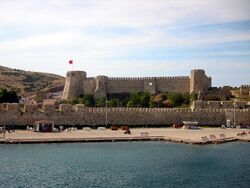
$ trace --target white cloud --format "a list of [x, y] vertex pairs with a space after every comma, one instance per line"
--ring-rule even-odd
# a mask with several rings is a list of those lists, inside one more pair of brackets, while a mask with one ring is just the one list
[[[192, 25], [208, 24], [244, 20], [250, 20], [250, 2], [247, 0], [205, 0], [200, 1], [194, 0], [109, 0], [102, 1], [100, 0], [80, 0], [76, 1], [68, 0], [0, 0], [0, 35], [2, 30], [9, 31], [15, 30], [15, 32], [22, 31], [18, 35], [14, 35], [9, 39], [0, 40], [0, 52], [1, 64], [14, 67], [59, 73], [63, 75], [66, 70], [64, 63], [69, 57], [77, 60], [76, 68], [85, 69], [92, 75], [104, 74], [117, 76], [126, 73], [131, 76], [138, 74], [143, 76], [159, 74], [164, 75], [178, 72], [179, 71], [183, 74], [194, 67], [212, 69], [216, 69], [216, 63], [212, 65], [207, 61], [194, 62], [192, 58], [184, 62], [172, 61], [146, 61], [137, 60], [127, 61], [120, 58], [135, 52], [151, 48], [159, 49], [160, 48], [184, 47], [186, 48], [212, 45], [220, 43], [250, 40], [249, 31], [241, 32], [226, 33], [222, 30], [214, 33], [206, 33], [206, 35], [193, 33], [188, 36], [179, 36], [168, 33], [168, 29], [183, 28]], [[104, 36], [89, 32], [94, 28], [128, 28], [135, 32], [116, 35]], [[242, 52], [230, 52], [236, 54], [249, 55], [249, 51]], [[218, 52], [219, 55], [226, 52]], [[208, 55], [216, 55], [214, 52]], [[132, 71], [131, 67], [136, 67]], [[120, 59], [116, 61], [113, 59]]]
[[48, 47], [48, 48], [56, 46], [63, 45], [71, 43], [72, 40], [76, 40], [79, 35], [79, 33], [71, 31], [67, 32], [68, 31], [64, 32], [56, 33], [42, 35], [32, 36], [27, 37], [10, 41], [0, 42], [0, 52], [1, 50], [10, 51], [15, 51], [15, 50], [19, 51], [32, 50], [30, 51], [35, 50], [38, 48]]
[[249, 1], [245, 0], [208, 0], [198, 1], [190, 0], [186, 1], [178, 0], [138, 0], [134, 1], [130, 0], [112, 0], [100, 1], [96, 0], [90, 1], [44, 1], [22, 0], [15, 1], [11, 0], [5, 1], [1, 0], [0, 3], [0, 22], [3, 24], [24, 25], [29, 25], [30, 27], [55, 26], [75, 27], [100, 26], [111, 26], [146, 27], [160, 25], [169, 25], [181, 22], [194, 23], [198, 21], [201, 23], [218, 21], [221, 22], [248, 19], [249, 17]]
[[0, 42], [0, 53], [18, 51], [25, 51], [29, 50], [32, 54], [33, 51], [44, 49], [50, 51], [52, 48], [56, 51], [62, 51], [67, 50], [72, 47], [78, 51], [83, 50], [83, 55], [90, 57], [92, 56], [100, 58], [110, 57], [115, 57], [128, 54], [136, 49], [139, 50], [150, 48], [173, 47], [187, 47], [208, 45], [220, 43], [227, 42], [243, 41], [250, 40], [250, 35], [247, 33], [242, 33], [224, 34], [222, 30], [222, 32], [218, 32], [214, 34], [208, 34], [203, 37], [198, 36], [194, 36], [187, 38], [182, 38], [168, 35], [168, 34], [163, 32], [154, 30], [153, 29], [146, 32], [138, 34], [112, 37], [103, 37], [97, 36], [77, 30], [68, 30], [60, 32], [31, 36], [23, 38], [10, 41]]

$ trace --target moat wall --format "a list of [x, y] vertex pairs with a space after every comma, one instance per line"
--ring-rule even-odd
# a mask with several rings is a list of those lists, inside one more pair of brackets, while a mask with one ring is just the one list
[[[177, 109], [159, 108], [108, 108], [108, 125], [128, 125], [132, 126], [145, 125], [151, 126], [166, 125], [170, 125], [175, 122], [190, 121], [198, 121], [200, 125], [219, 125], [226, 124], [226, 120], [229, 119], [233, 122], [234, 113], [234, 109], [196, 109], [192, 110], [188, 108]], [[22, 108], [17, 104], [3, 104], [0, 109], [0, 125], [33, 125], [35, 121], [42, 120], [54, 120], [56, 125], [70, 125], [93, 126], [105, 125], [106, 108], [87, 108], [82, 105], [73, 106], [66, 104], [61, 104], [58, 109], [52, 105], [26, 105]], [[250, 109], [235, 109], [236, 117], [236, 122], [237, 124], [241, 123], [245, 125], [250, 125]]]

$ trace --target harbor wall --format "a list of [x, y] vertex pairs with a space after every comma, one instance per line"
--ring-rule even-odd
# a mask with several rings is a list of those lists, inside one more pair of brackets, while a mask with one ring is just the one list
[[[237, 124], [250, 125], [250, 109], [200, 109], [180, 108], [107, 108], [108, 120], [108, 125], [128, 125], [133, 126], [144, 125], [149, 126], [166, 125], [170, 125], [176, 122], [189, 121], [198, 121], [200, 125], [219, 125], [226, 124], [226, 120], [229, 119], [233, 122], [235, 114]], [[65, 125], [94, 126], [105, 125], [106, 113], [106, 108], [89, 108], [79, 105], [72, 106], [68, 104], [62, 104], [58, 107], [54, 105], [28, 104], [24, 106], [20, 106], [17, 104], [2, 104], [0, 107], [0, 125], [17, 125], [22, 126], [33, 125], [35, 121], [42, 120], [54, 120], [56, 125]]]

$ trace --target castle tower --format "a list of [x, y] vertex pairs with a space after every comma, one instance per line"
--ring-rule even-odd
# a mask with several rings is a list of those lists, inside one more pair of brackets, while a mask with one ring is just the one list
[[96, 86], [94, 96], [96, 98], [103, 97], [107, 97], [107, 89], [108, 77], [106, 76], [97, 76], [95, 80], [96, 80]]
[[195, 70], [191, 70], [190, 83], [190, 93], [198, 93], [199, 91], [204, 92], [210, 88], [211, 86], [211, 77], [207, 77], [204, 70], [200, 69], [193, 69]]
[[62, 99], [68, 99], [72, 98], [79, 97], [79, 95], [84, 93], [84, 87], [83, 83], [86, 78], [87, 75], [86, 72], [82, 71], [68, 71], [66, 75], [66, 80], [62, 97]]

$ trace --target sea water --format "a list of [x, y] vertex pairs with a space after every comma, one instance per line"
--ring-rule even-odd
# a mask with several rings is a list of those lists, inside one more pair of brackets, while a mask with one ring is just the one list
[[136, 188], [143, 187], [154, 188], [161, 187], [200, 187], [204, 188], [209, 187], [250, 187], [250, 144], [241, 142], [228, 143], [219, 145], [207, 145], [203, 146], [193, 145], [178, 144], [166, 142], [116, 142], [112, 143], [88, 143], [38, 144], [0, 145], [0, 187], [61, 187], [132, 187]]

